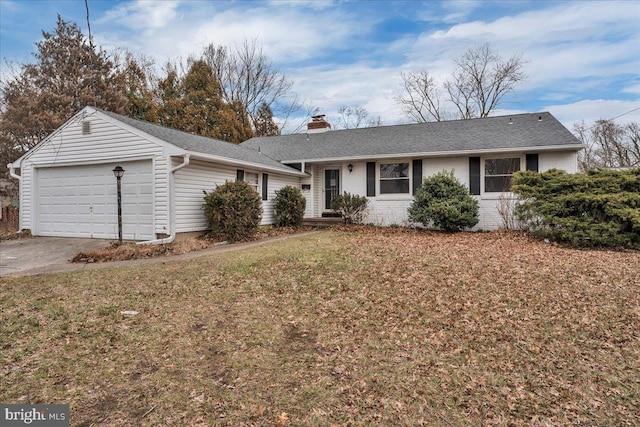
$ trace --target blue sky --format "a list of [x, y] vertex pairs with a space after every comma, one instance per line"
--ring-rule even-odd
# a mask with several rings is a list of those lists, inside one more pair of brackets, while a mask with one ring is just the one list
[[[520, 53], [527, 62], [524, 68], [529, 77], [503, 104], [497, 114], [549, 111], [570, 128], [575, 121], [619, 117], [618, 122], [640, 121], [640, 1], [427, 1], [214, 1], [107, 1], [89, 0], [92, 33], [96, 42], [107, 49], [122, 48], [153, 58], [159, 67], [168, 59], [184, 60], [191, 54], [197, 54], [209, 43], [232, 46], [246, 39], [257, 39], [276, 67], [294, 82], [293, 90], [301, 100], [318, 107], [331, 119], [342, 105], [365, 107], [372, 116], [380, 116], [384, 124], [406, 122], [393, 98], [402, 92], [401, 72], [428, 71], [442, 82], [451, 71], [454, 60], [468, 48], [486, 42], [505, 57]], [[30, 62], [35, 42], [41, 39], [41, 30], [51, 31], [55, 26], [57, 12], [65, 19], [78, 23], [86, 33], [86, 14], [84, 1], [24, 1], [0, 0], [0, 56], [7, 61]]]

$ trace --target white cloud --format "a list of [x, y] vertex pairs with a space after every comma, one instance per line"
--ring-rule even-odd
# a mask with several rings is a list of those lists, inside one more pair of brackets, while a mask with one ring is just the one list
[[477, 21], [464, 23], [432, 33], [423, 33], [417, 40], [409, 56], [411, 63], [444, 75], [448, 74], [453, 67], [452, 60], [459, 56], [468, 47], [489, 41], [494, 49], [506, 57], [516, 54], [522, 54], [527, 63], [525, 67], [530, 79], [522, 88], [526, 90], [547, 86], [561, 80], [608, 76], [624, 73], [636, 73], [640, 67], [638, 19], [639, 9], [636, 2], [583, 2], [568, 5], [561, 3], [542, 3], [543, 9], [502, 17], [489, 22]]
[[102, 23], [111, 22], [117, 22], [122, 25], [140, 30], [149, 29], [158, 29], [164, 27], [172, 21], [177, 15], [178, 1], [161, 0], [163, 1], [137, 0], [136, 2], [120, 4], [106, 13], [98, 22]]
[[[155, 11], [151, 18], [145, 17], [153, 8], [144, 1], [120, 6], [109, 12], [100, 21], [104, 23], [109, 20], [120, 19], [121, 28], [101, 36], [107, 47], [126, 46], [136, 51], [156, 58], [162, 63], [169, 59], [186, 58], [190, 55], [197, 55], [210, 43], [232, 47], [246, 39], [250, 40], [257, 39], [262, 46], [264, 53], [277, 63], [290, 63], [329, 54], [330, 49], [344, 44], [355, 27], [348, 16], [339, 13], [339, 9], [318, 14], [305, 12], [295, 8], [256, 2], [220, 3], [188, 2], [184, 3], [172, 2]], [[366, 28], [366, 23], [360, 22], [358, 29]]]

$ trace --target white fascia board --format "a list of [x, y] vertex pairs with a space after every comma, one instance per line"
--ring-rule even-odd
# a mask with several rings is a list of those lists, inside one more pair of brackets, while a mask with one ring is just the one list
[[294, 169], [289, 171], [274, 167], [257, 163], [228, 158], [214, 155], [195, 152], [185, 151], [185, 154], [189, 154], [191, 159], [207, 161], [213, 161], [240, 167], [243, 168], [250, 168], [278, 173], [300, 177], [307, 177], [311, 175], [298, 171]]
[[317, 158], [281, 161], [283, 164], [302, 163], [300, 162], [311, 163], [338, 162], [360, 160], [406, 158], [411, 158], [448, 157], [489, 154], [510, 153], [541, 152], [566, 151], [578, 151], [584, 149], [584, 144], [571, 144], [573, 145], [551, 146], [517, 147], [507, 148], [472, 150], [443, 151], [435, 152], [418, 152], [354, 156], [326, 158]]

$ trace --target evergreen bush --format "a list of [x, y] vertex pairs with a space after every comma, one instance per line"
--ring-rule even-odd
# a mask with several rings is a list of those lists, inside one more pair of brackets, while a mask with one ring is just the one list
[[574, 246], [619, 246], [640, 248], [640, 169], [622, 171], [602, 170], [590, 170], [584, 173], [570, 174], [560, 170], [553, 169], [543, 173], [519, 172], [514, 176], [512, 190], [522, 200], [516, 210], [517, 215], [530, 231], [539, 236], [568, 243]]
[[453, 172], [442, 171], [424, 179], [422, 185], [417, 191], [414, 200], [408, 210], [410, 221], [421, 223], [426, 227], [432, 226], [448, 232], [461, 230], [475, 226], [479, 221], [479, 208], [478, 201], [470, 195], [469, 190], [454, 177]]
[[280, 227], [293, 226], [297, 226], [301, 224], [303, 219], [306, 205], [306, 199], [302, 194], [300, 189], [290, 186], [286, 186], [276, 191], [274, 201], [274, 213], [276, 222], [276, 226]]
[[363, 220], [369, 203], [369, 199], [363, 196], [361, 196], [344, 192], [343, 194], [335, 197], [331, 202], [331, 209], [340, 212], [345, 224], [360, 224]]
[[249, 184], [243, 181], [227, 182], [209, 193], [205, 192], [203, 207], [205, 217], [212, 234], [229, 241], [238, 241], [252, 237], [258, 229], [262, 215], [261, 197]]

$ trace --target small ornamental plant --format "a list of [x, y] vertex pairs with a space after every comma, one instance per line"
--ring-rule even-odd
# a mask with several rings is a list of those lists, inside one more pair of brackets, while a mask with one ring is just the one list
[[227, 182], [208, 193], [206, 191], [202, 206], [209, 229], [213, 235], [228, 241], [238, 241], [250, 238], [257, 232], [262, 216], [262, 205], [260, 195], [247, 183], [243, 181]]
[[331, 202], [331, 209], [332, 209], [340, 213], [343, 219], [345, 224], [358, 224], [362, 223], [368, 207], [369, 201], [366, 197], [348, 193], [349, 192], [344, 192], [344, 193], [333, 198]]
[[423, 180], [422, 186], [418, 189], [411, 205], [408, 210], [410, 220], [422, 224], [426, 227], [434, 227], [449, 232], [460, 231], [475, 226], [479, 221], [479, 205], [477, 200], [470, 194], [468, 189], [455, 178], [453, 172], [442, 171]]
[[298, 188], [290, 186], [286, 186], [276, 191], [274, 201], [274, 213], [277, 227], [299, 226], [302, 222], [306, 205], [306, 199]]

